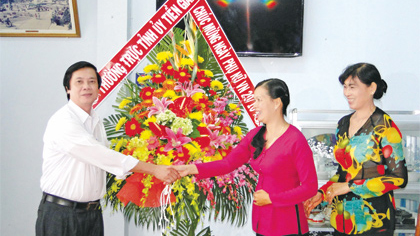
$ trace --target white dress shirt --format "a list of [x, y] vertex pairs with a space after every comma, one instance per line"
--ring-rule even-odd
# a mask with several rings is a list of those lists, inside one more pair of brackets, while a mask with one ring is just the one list
[[93, 109], [90, 115], [70, 100], [67, 104], [55, 113], [49, 120], [44, 136], [43, 163], [42, 169], [43, 173], [41, 179], [41, 188], [44, 192], [74, 201], [83, 202], [92, 201], [100, 199], [104, 196], [106, 189], [106, 171], [122, 178], [126, 176], [129, 172], [139, 161], [131, 156], [127, 156], [108, 148], [108, 142], [103, 124]]

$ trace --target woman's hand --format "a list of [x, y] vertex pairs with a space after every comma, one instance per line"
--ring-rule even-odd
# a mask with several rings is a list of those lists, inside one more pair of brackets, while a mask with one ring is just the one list
[[193, 164], [189, 164], [191, 165], [175, 165], [170, 167], [174, 168], [178, 172], [181, 177], [184, 177], [191, 174], [198, 174], [198, 170], [196, 166]]
[[328, 201], [328, 202], [330, 205], [335, 196], [342, 195], [347, 193], [351, 191], [349, 187], [347, 182], [342, 182], [344, 183], [334, 183], [327, 188], [327, 192], [325, 193], [326, 197], [325, 200]]
[[305, 213], [306, 217], [309, 217], [310, 213], [312, 210], [313, 209], [323, 201], [322, 193], [318, 192], [317, 193], [317, 194], [311, 198], [305, 201], [304, 204]]
[[272, 204], [271, 200], [270, 199], [269, 194], [265, 191], [261, 189], [255, 192], [254, 193], [254, 204], [258, 206], [262, 206]]

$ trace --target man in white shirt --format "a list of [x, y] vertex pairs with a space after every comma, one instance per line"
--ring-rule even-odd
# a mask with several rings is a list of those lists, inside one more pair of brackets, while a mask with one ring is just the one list
[[166, 183], [171, 183], [180, 178], [179, 173], [169, 166], [161, 166], [139, 161], [131, 156], [127, 156], [107, 148], [107, 139], [104, 127], [100, 119], [92, 108], [93, 103], [97, 98], [101, 82], [101, 78], [95, 66], [88, 62], [81, 61], [74, 64], [67, 69], [63, 82], [69, 102], [55, 113], [49, 120], [44, 136], [43, 162], [41, 184], [43, 195], [38, 211], [38, 216], [36, 224], [36, 236], [93, 235], [104, 235], [102, 214], [99, 200], [104, 196], [106, 189], [106, 171], [123, 178], [131, 172], [151, 174]]

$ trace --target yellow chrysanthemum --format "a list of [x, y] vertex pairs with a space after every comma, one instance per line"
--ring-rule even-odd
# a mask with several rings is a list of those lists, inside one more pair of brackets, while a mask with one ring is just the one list
[[213, 80], [211, 83], [211, 88], [216, 91], [220, 90], [224, 88], [223, 84], [219, 81], [217, 80]]
[[118, 122], [115, 128], [116, 131], [120, 130], [122, 126], [123, 125], [124, 125], [127, 120], [127, 118], [125, 117], [121, 117]]
[[163, 95], [163, 97], [170, 98], [171, 99], [175, 97], [176, 95], [175, 91], [171, 90], [167, 90]]
[[152, 64], [145, 66], [143, 70], [145, 73], [150, 73], [151, 71], [155, 71], [159, 70], [159, 66], [156, 64]]
[[204, 97], [204, 94], [200, 92], [196, 93], [192, 96], [192, 99], [196, 102], [197, 102], [202, 98]]
[[140, 139], [145, 140], [149, 140], [152, 135], [153, 137], [153, 133], [149, 130], [143, 130], [140, 135]]
[[194, 66], [194, 61], [190, 58], [182, 58], [180, 62], [181, 66]]
[[134, 149], [139, 146], [142, 146], [142, 144], [144, 141], [139, 139], [138, 137], [134, 137], [130, 139], [129, 143], [130, 144], [126, 147], [130, 150]]
[[238, 126], [234, 126], [233, 128], [234, 132], [240, 136], [242, 136], [242, 131], [240, 127]]
[[137, 147], [133, 153], [132, 156], [138, 159], [138, 160], [146, 162], [149, 158], [149, 152], [147, 148], [147, 146], [143, 146], [141, 147]]
[[146, 75], [144, 76], [140, 76], [137, 78], [137, 82], [141, 84], [142, 83], [147, 80], [151, 79], [153, 77], [150, 75]]
[[203, 58], [200, 56], [199, 55], [197, 61], [198, 59], [198, 63], [200, 63], [204, 62], [204, 58]]
[[194, 112], [189, 114], [189, 118], [192, 119], [193, 119], [197, 120], [201, 122], [203, 118], [203, 115], [201, 111], [197, 112]]
[[127, 143], [127, 140], [126, 140], [122, 138], [119, 140], [118, 139], [118, 143], [117, 141], [115, 148], [113, 149], [118, 152], [120, 151], [121, 147]]
[[212, 71], [208, 70], [204, 70], [205, 76], [208, 77], [213, 77], [214, 75]]
[[153, 122], [152, 123], [156, 122], [156, 118], [157, 117], [153, 116], [151, 117], [150, 117], [143, 122], [144, 125], [149, 126], [149, 122]]
[[132, 101], [128, 99], [130, 99], [132, 98], [127, 98], [127, 99], [123, 99], [119, 105], [119, 108], [122, 109], [129, 103]]
[[172, 164], [171, 160], [172, 158], [168, 155], [166, 155], [158, 154], [156, 160], [156, 164], [161, 165], [170, 165]]
[[168, 51], [163, 51], [165, 52], [161, 52], [157, 54], [156, 58], [160, 61], [166, 62], [169, 58], [173, 57], [173, 54], [172, 53]]
[[232, 110], [233, 110], [237, 108], [237, 104], [231, 103], [229, 104], [228, 105], [231, 111]]

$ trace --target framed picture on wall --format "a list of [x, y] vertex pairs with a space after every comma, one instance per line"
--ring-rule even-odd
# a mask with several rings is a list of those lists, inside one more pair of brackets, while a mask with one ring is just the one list
[[0, 0], [0, 36], [5, 37], [80, 37], [80, 32], [76, 0]]

